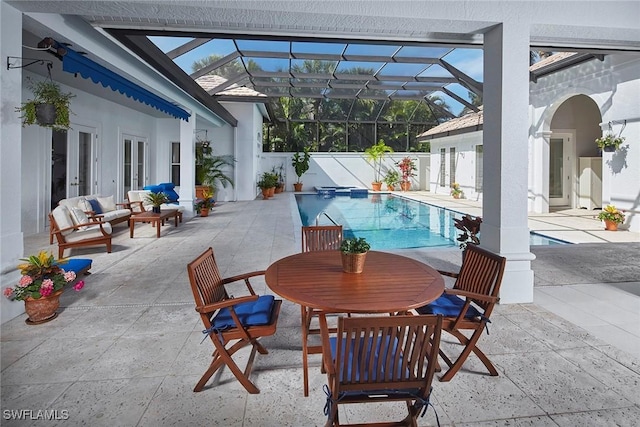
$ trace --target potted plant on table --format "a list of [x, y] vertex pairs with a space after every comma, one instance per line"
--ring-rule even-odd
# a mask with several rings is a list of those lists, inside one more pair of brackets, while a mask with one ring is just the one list
[[156, 193], [152, 192], [146, 195], [146, 200], [153, 206], [152, 211], [159, 214], [161, 211], [161, 205], [168, 202], [168, 198], [166, 194], [162, 192]]
[[403, 191], [409, 191], [411, 184], [410, 179], [416, 175], [415, 173], [417, 170], [414, 160], [409, 157], [405, 157], [396, 163], [400, 170], [402, 175], [400, 183], [401, 189]]
[[393, 169], [388, 169], [383, 181], [387, 185], [387, 189], [390, 191], [394, 191], [395, 189], [395, 185], [399, 183], [400, 179], [400, 174], [397, 170]]
[[605, 222], [605, 230], [614, 231], [618, 230], [618, 225], [624, 222], [625, 218], [623, 211], [619, 210], [613, 205], [608, 205], [598, 214], [597, 218]]
[[309, 168], [309, 163], [310, 159], [309, 148], [305, 147], [302, 153], [297, 151], [293, 156], [292, 161], [292, 165], [298, 178], [296, 183], [294, 183], [294, 191], [298, 192], [302, 191], [302, 187], [303, 183], [300, 181], [301, 177]]
[[363, 270], [367, 252], [370, 250], [370, 245], [365, 238], [357, 238], [347, 238], [342, 241], [340, 248], [342, 260], [343, 271], [347, 273], [361, 273]]
[[605, 135], [601, 137], [596, 139], [595, 142], [600, 149], [606, 152], [613, 152], [617, 150], [624, 141], [626, 139], [623, 137], [617, 137], [613, 134], [609, 132]]
[[458, 183], [454, 182], [451, 186], [451, 196], [456, 199], [459, 199], [463, 197], [463, 190], [461, 190], [460, 186]]
[[381, 175], [382, 162], [386, 153], [392, 153], [393, 149], [385, 144], [381, 138], [378, 143], [371, 146], [365, 149], [366, 159], [373, 167], [374, 171], [374, 179], [372, 183], [372, 189], [375, 191], [380, 191], [382, 186]]
[[37, 124], [43, 127], [48, 127], [54, 130], [66, 130], [70, 128], [70, 100], [76, 95], [62, 92], [59, 85], [51, 81], [39, 81], [34, 83], [30, 82], [29, 87], [33, 94], [33, 99], [24, 102], [21, 106], [16, 108], [16, 111], [22, 113], [21, 117], [23, 126]]
[[[22, 276], [16, 286], [5, 288], [4, 294], [8, 299], [24, 301], [25, 305], [25, 310], [28, 316], [26, 324], [38, 324], [50, 321], [57, 317], [57, 310], [59, 306], [59, 298], [63, 291], [64, 286], [68, 283], [73, 282], [76, 278], [75, 272], [71, 271], [66, 272], [63, 268], [66, 260], [55, 261], [53, 254], [41, 250], [38, 255], [33, 255], [20, 260], [26, 262], [17, 266]], [[85, 281], [79, 281], [72, 287], [77, 291], [82, 290]]]

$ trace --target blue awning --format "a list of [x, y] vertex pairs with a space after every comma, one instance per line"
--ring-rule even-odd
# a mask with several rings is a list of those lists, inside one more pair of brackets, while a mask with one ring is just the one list
[[119, 75], [103, 66], [65, 46], [66, 53], [63, 57], [63, 70], [70, 73], [78, 73], [84, 78], [90, 79], [95, 83], [100, 83], [104, 87], [108, 87], [138, 101], [148, 105], [172, 116], [187, 121], [190, 116], [188, 112], [153, 93]]

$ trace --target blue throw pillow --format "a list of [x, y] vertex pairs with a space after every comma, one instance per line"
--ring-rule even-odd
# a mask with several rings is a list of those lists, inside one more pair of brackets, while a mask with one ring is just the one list
[[[421, 314], [429, 314], [442, 315], [446, 317], [457, 317], [459, 314], [465, 302], [465, 300], [457, 296], [449, 294], [443, 294], [438, 299], [427, 305], [419, 308], [416, 310]], [[467, 318], [481, 317], [481, 313], [472, 305], [470, 305], [465, 316]]]
[[[250, 326], [257, 326], [269, 324], [272, 316], [272, 311], [274, 303], [274, 296], [270, 295], [259, 296], [256, 301], [247, 302], [235, 305], [233, 307], [240, 321], [245, 327]], [[235, 323], [228, 308], [222, 308], [212, 321], [213, 328], [222, 331], [227, 329], [236, 327]]]
[[102, 209], [98, 201], [94, 199], [87, 199], [87, 200], [90, 204], [93, 212], [96, 214], [102, 214]]

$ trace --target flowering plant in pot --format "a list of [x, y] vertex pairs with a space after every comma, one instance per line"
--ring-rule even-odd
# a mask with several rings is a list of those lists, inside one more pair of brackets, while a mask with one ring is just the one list
[[416, 176], [417, 168], [413, 159], [409, 157], [405, 157], [396, 163], [401, 172], [401, 180], [400, 184], [403, 191], [409, 191], [411, 184], [409, 179]]
[[210, 190], [206, 189], [203, 193], [203, 198], [196, 199], [194, 205], [194, 209], [199, 212], [200, 216], [204, 217], [208, 216], [210, 209], [214, 206], [215, 202], [213, 198], [213, 194]]
[[[72, 271], [66, 271], [62, 268], [67, 261], [63, 260], [55, 261], [53, 254], [43, 251], [20, 260], [27, 262], [17, 265], [22, 275], [16, 287], [8, 287], [4, 289], [4, 295], [8, 298], [14, 300], [25, 301], [25, 307], [31, 323], [40, 323], [51, 320], [57, 316], [56, 310], [59, 306], [59, 297], [63, 290], [64, 286], [76, 279], [76, 274]], [[77, 291], [82, 290], [85, 281], [78, 281], [72, 288]]]
[[605, 135], [601, 137], [596, 139], [595, 142], [599, 148], [604, 151], [611, 152], [616, 151], [624, 141], [626, 139], [623, 137], [617, 137], [613, 134], [609, 132]]
[[454, 198], [459, 199], [463, 196], [463, 191], [458, 183], [454, 182], [451, 186], [451, 194]]
[[619, 210], [613, 205], [608, 205], [598, 214], [597, 218], [605, 222], [605, 229], [613, 231], [617, 230], [618, 225], [624, 222], [625, 218], [623, 211]]

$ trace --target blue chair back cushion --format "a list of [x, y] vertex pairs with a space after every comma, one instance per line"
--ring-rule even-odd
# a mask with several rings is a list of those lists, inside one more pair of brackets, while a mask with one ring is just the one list
[[164, 193], [168, 198], [170, 203], [174, 203], [178, 201], [179, 195], [174, 189], [176, 184], [170, 183], [162, 183], [157, 185], [148, 185], [143, 187], [144, 190], [150, 191], [154, 193]]
[[[427, 314], [442, 315], [446, 317], [457, 317], [466, 301], [457, 296], [448, 294], [442, 294], [438, 299], [427, 305], [419, 308], [416, 310], [421, 314]], [[465, 315], [466, 318], [473, 318], [482, 316], [480, 312], [472, 305], [470, 305]]]
[[97, 199], [87, 199], [87, 200], [90, 204], [93, 212], [96, 214], [103, 214], [102, 209]]
[[[371, 359], [371, 354], [373, 351], [373, 366], [377, 366], [380, 357], [385, 358], [388, 352], [394, 354], [398, 351], [397, 346], [398, 342], [395, 338], [391, 346], [390, 337], [387, 336], [384, 341], [379, 336], [376, 340], [375, 347], [373, 345], [373, 341], [370, 337], [365, 344], [364, 338], [360, 338], [358, 343], [352, 338], [351, 348], [348, 355], [348, 372], [341, 371], [341, 381], [357, 382], [361, 381], [360, 376], [361, 367], [358, 363], [356, 367], [355, 378], [352, 375], [351, 367], [353, 363], [354, 354], [354, 350], [359, 349], [357, 354], [362, 354], [363, 350], [366, 351], [366, 364], [364, 367], [364, 377], [363, 381], [368, 381], [369, 362]], [[337, 338], [333, 336], [330, 341], [332, 360], [335, 360], [337, 351]], [[399, 356], [397, 369], [401, 369], [402, 363], [402, 356]], [[342, 348], [346, 350], [346, 338], [342, 338]], [[374, 377], [379, 373], [374, 371], [374, 376], [373, 381], [378, 380]], [[380, 372], [384, 380], [385, 371]]]
[[[274, 302], [274, 296], [270, 295], [259, 296], [256, 301], [241, 303], [233, 306], [234, 310], [243, 326], [257, 326], [270, 324]], [[214, 318], [212, 322], [212, 327], [220, 331], [237, 327], [228, 308], [222, 308]]]

